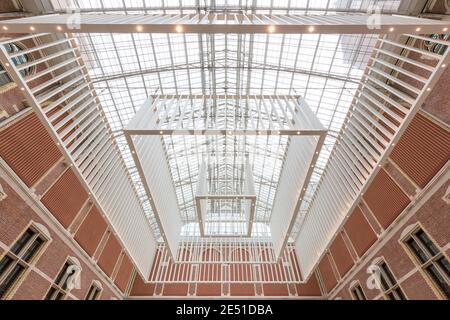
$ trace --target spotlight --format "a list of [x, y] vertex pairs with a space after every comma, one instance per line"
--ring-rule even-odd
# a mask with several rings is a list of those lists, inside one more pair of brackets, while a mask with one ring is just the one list
[[276, 29], [275, 26], [272, 25], [268, 27], [267, 30], [270, 34], [271, 33], [275, 32]]

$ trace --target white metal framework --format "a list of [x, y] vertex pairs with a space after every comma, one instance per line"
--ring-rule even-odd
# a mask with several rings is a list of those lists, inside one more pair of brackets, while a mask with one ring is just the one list
[[[381, 35], [377, 42], [352, 104], [350, 111], [329, 162], [313, 197], [295, 243], [297, 254], [302, 257], [299, 261], [303, 276], [309, 277], [335, 236], [336, 232], [347, 219], [392, 149], [400, 138], [400, 134], [407, 126], [421, 106], [450, 61], [450, 42], [422, 36], [402, 35], [395, 38]], [[441, 46], [440, 50], [432, 52], [419, 45], [422, 40]]]
[[[26, 84], [45, 74], [34, 74], [23, 80], [14, 66], [6, 71], [23, 88], [26, 96], [76, 169], [97, 202], [106, 206], [104, 211], [132, 256], [145, 278], [157, 283], [196, 282], [298, 283], [307, 280], [335, 233], [357, 201], [391, 148], [448, 63], [447, 22], [403, 17], [381, 17], [379, 29], [368, 29], [376, 20], [365, 21], [370, 5], [378, 5], [382, 14], [397, 13], [401, 0], [287, 1], [255, 0], [172, 0], [138, 1], [74, 0], [73, 4], [83, 12], [80, 22], [90, 22], [69, 33], [62, 14], [0, 24], [0, 32], [32, 32], [36, 50], [44, 56], [31, 63], [46, 63], [53, 79], [39, 89]], [[208, 177], [208, 181], [230, 192], [245, 181], [239, 174], [238, 158], [248, 156], [255, 184], [256, 204], [250, 237], [205, 237], [200, 228], [195, 199], [199, 171], [203, 161], [212, 155], [222, 163]], [[136, 134], [153, 131], [139, 142], [136, 150], [124, 134], [127, 124], [147, 101], [155, 101], [154, 127], [143, 127]], [[303, 103], [302, 96], [324, 128], [317, 131], [300, 126], [289, 106]], [[70, 128], [66, 130], [39, 100], [51, 98], [62, 105], [58, 113]], [[315, 148], [310, 142], [295, 139], [299, 130], [301, 139], [315, 138], [318, 132], [327, 132], [322, 148], [306, 153], [299, 150]], [[74, 129], [87, 139], [82, 142], [74, 137], [86, 151], [79, 155], [65, 139]], [[146, 263], [151, 246], [151, 230], [159, 244], [153, 269]], [[171, 181], [152, 196], [145, 178], [156, 184], [161, 174]], [[235, 202], [220, 204], [222, 218], [241, 204]], [[215, 229], [233, 233], [236, 226], [220, 220]], [[168, 242], [165, 226], [175, 220], [172, 244]], [[67, 12], [60, 2], [54, 2], [50, 14]], [[112, 182], [119, 181], [125, 186], [125, 194], [116, 194]], [[292, 190], [298, 192], [287, 201], [277, 201], [278, 193], [293, 195]], [[295, 166], [309, 161], [314, 165], [305, 172]], [[2, 65], [13, 62], [2, 49]], [[157, 163], [140, 164], [139, 154], [146, 161], [157, 158]], [[116, 25], [105, 30], [101, 23], [113, 21]], [[343, 26], [341, 18], [350, 14], [351, 22]], [[440, 50], [430, 52], [422, 46], [422, 42]], [[407, 65], [418, 67], [423, 73], [412, 72]], [[284, 223], [272, 225], [278, 216]], [[418, 81], [413, 86], [404, 77]], [[189, 129], [203, 132], [195, 136]], [[155, 205], [155, 198], [166, 202]], [[7, 42], [22, 41], [23, 36]], [[164, 213], [159, 216], [157, 205]]]
[[[144, 278], [149, 275], [151, 262], [156, 249], [156, 243], [153, 238], [153, 233], [131, 180], [128, 175], [125, 165], [115, 142], [96, 93], [89, 78], [88, 72], [73, 39], [65, 35], [38, 34], [19, 37], [0, 42], [0, 61], [11, 78], [21, 88], [28, 103], [34, 110], [57, 144], [62, 153], [81, 181], [92, 199], [110, 224]], [[34, 44], [20, 53], [10, 53], [4, 48], [7, 44], [25, 40]], [[24, 53], [28, 54], [39, 53], [40, 57], [17, 66], [13, 57]], [[41, 71], [28, 75], [20, 71], [41, 64], [46, 65]], [[36, 79], [42, 80], [36, 83]]]
[[[124, 130], [126, 138], [162, 235], [171, 255], [175, 258], [182, 227], [181, 211], [197, 211], [193, 221], [198, 225], [200, 236], [218, 237], [252, 237], [253, 222], [267, 224], [277, 257], [283, 252], [296, 219], [314, 168], [326, 136], [326, 131], [301, 97], [255, 96], [194, 96], [188, 97], [159, 95], [146, 101]], [[262, 152], [271, 138], [280, 140], [285, 135], [286, 147], [278, 151], [283, 162], [270, 177], [262, 179], [267, 173], [259, 170], [258, 164], [265, 161], [266, 153]], [[182, 181], [177, 181], [179, 165], [170, 158], [173, 146], [182, 145], [172, 156], [183, 160], [192, 156], [202, 159], [186, 163], [190, 175]], [[270, 199], [260, 193], [268, 179], [273, 180], [270, 186], [273, 195]], [[262, 219], [254, 213], [260, 206], [270, 212], [270, 220]], [[253, 144], [248, 142], [254, 138]]]
[[[256, 194], [252, 168], [247, 157], [240, 158], [247, 158], [236, 162], [234, 158], [228, 157], [221, 157], [220, 161], [215, 162], [215, 158], [208, 157], [202, 163], [199, 170], [198, 178], [195, 197], [196, 208], [201, 236], [214, 236], [251, 237], [256, 205]], [[238, 179], [235, 180], [229, 176], [223, 174], [224, 168], [237, 163], [237, 175]], [[221, 228], [223, 223], [236, 225], [234, 233], [230, 234], [227, 227]]]
[[384, 15], [379, 13], [372, 15], [357, 14], [321, 15], [275, 14], [264, 14], [221, 12], [209, 12], [207, 13], [148, 14], [143, 15], [137, 14], [124, 15], [116, 14], [79, 14], [76, 18], [71, 14], [59, 14], [38, 16], [2, 21], [2, 25], [12, 32], [20, 33], [33, 31], [40, 32], [53, 32], [57, 31], [87, 33], [131, 33], [138, 32], [161, 33], [172, 33], [245, 34], [271, 33], [286, 34], [313, 33], [324, 34], [356, 34], [413, 33], [434, 32], [449, 27], [449, 23], [442, 20], [435, 20], [396, 15]]

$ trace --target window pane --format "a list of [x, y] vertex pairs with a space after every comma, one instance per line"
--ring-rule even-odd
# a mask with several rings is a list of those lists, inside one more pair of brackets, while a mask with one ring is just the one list
[[415, 241], [413, 238], [412, 238], [407, 241], [407, 244], [411, 250], [420, 261], [422, 264], [428, 261], [429, 259], [425, 253], [419, 246]]
[[0, 299], [4, 297], [8, 291], [19, 278], [23, 271], [24, 271], [24, 267], [22, 265], [18, 264], [13, 268], [13, 269], [6, 277], [0, 285]]
[[56, 277], [55, 284], [56, 284], [60, 286], [63, 283], [61, 283], [65, 274], [66, 274], [67, 269], [69, 266], [68, 262], [67, 264], [66, 262], [63, 268], [60, 273], [59, 272], [57, 279]]
[[12, 257], [6, 256], [5, 257], [4, 256], [0, 262], [0, 277], [2, 276], [7, 269], [11, 264], [13, 261]]
[[17, 255], [28, 242], [33, 236], [35, 233], [36, 232], [31, 229], [27, 229], [25, 232], [13, 246], [11, 249], [11, 252]]
[[406, 300], [406, 299], [401, 289], [399, 288], [398, 288], [394, 290], [396, 296], [396, 300]]
[[23, 255], [22, 258], [24, 261], [29, 262], [34, 256], [38, 250], [43, 245], [44, 241], [44, 240], [40, 238], [36, 238], [36, 240], [34, 241]]
[[389, 288], [396, 284], [396, 281], [388, 267], [384, 262], [381, 266], [381, 268], [384, 272], [387, 277], [386, 281], [389, 283]]
[[431, 240], [425, 233], [423, 230], [419, 230], [416, 234], [416, 236], [420, 239], [424, 246], [428, 249], [432, 256], [438, 255], [439, 251], [438, 249]]
[[65, 296], [63, 292], [59, 291], [61, 292], [58, 292], [58, 293], [54, 300], [63, 300], [64, 296]]
[[53, 287], [51, 287], [48, 292], [44, 299], [47, 300], [53, 300], [53, 298], [52, 298], [56, 291], [57, 290]]
[[426, 270], [431, 277], [435, 283], [442, 291], [448, 300], [449, 298], [450, 300], [450, 287], [449, 285], [441, 275], [438, 271], [434, 265], [430, 265], [430, 266], [426, 268]]
[[358, 285], [354, 287], [352, 291], [353, 295], [356, 300], [366, 300], [365, 294], [364, 293], [362, 289], [359, 285]]
[[450, 264], [446, 257], [441, 257], [437, 262], [438, 264], [446, 274], [450, 279]]

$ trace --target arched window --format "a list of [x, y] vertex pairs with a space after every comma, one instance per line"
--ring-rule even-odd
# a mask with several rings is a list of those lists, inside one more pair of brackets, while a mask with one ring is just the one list
[[[20, 54], [12, 58], [13, 63], [17, 66], [30, 62], [33, 58], [28, 54]], [[9, 43], [5, 45], [6, 51], [10, 54], [15, 54], [25, 49], [25, 47], [20, 43]], [[0, 66], [0, 87], [8, 84], [12, 82], [12, 81], [8, 74], [5, 70], [1, 64]], [[34, 70], [32, 66], [19, 71], [23, 75], [21, 76], [26, 76], [32, 74]]]

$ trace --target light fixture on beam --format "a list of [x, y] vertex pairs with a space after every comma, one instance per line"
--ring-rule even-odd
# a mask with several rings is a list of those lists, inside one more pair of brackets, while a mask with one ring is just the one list
[[183, 32], [184, 29], [183, 26], [179, 25], [178, 24], [175, 28], [176, 32], [180, 33]]
[[276, 31], [276, 27], [273, 25], [271, 25], [267, 27], [267, 32], [270, 33], [274, 33]]

